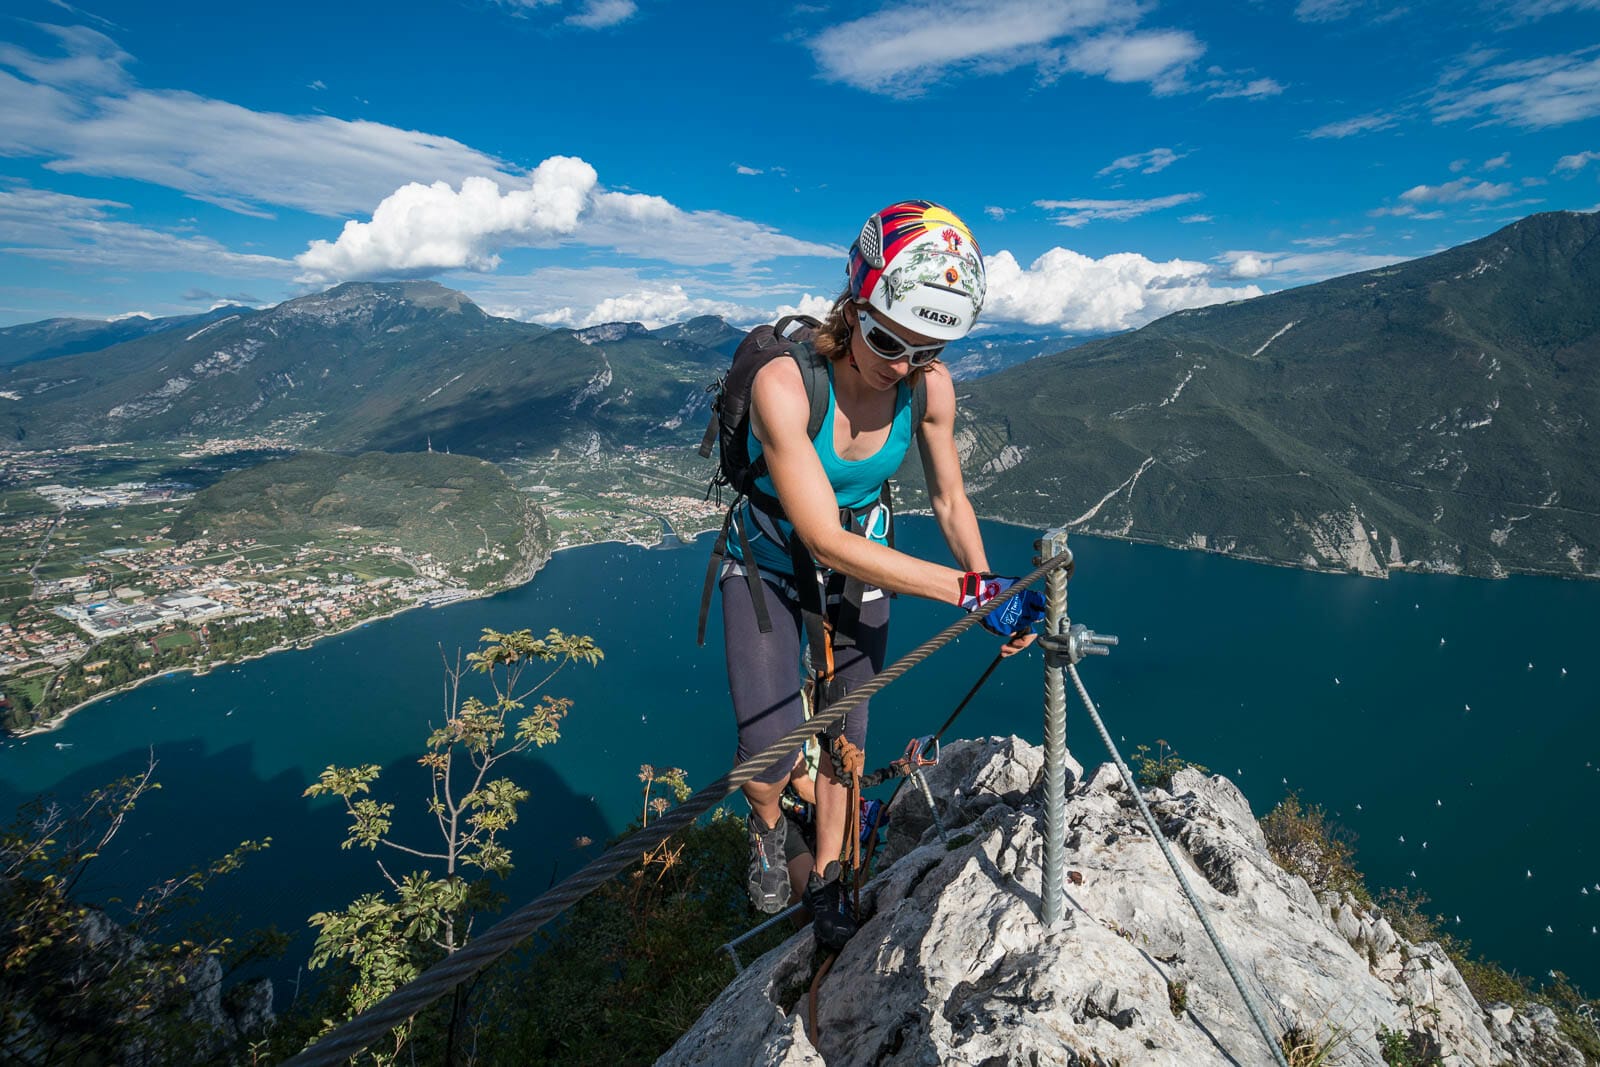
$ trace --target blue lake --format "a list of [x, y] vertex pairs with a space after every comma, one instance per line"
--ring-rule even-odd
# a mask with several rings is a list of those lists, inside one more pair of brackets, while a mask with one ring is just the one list
[[[1080, 669], [1125, 754], [1158, 738], [1239, 783], [1260, 815], [1293, 788], [1357, 833], [1358, 862], [1373, 883], [1420, 890], [1480, 952], [1537, 977], [1560, 968], [1592, 993], [1600, 987], [1600, 753], [1600, 668], [1593, 649], [1600, 585], [1523, 577], [1499, 582], [1404, 574], [1382, 581], [1259, 566], [1210, 555], [1076, 537], [1071, 617], [1122, 639], [1120, 648]], [[327, 764], [381, 763], [378, 793], [412, 809], [398, 829], [414, 845], [429, 845], [420, 815], [426, 780], [414, 761], [445, 700], [440, 653], [472, 648], [482, 627], [591, 633], [607, 654], [599, 668], [569, 667], [548, 690], [576, 701], [560, 741], [511, 770], [533, 795], [512, 838], [519, 866], [507, 889], [519, 903], [575, 868], [639, 813], [639, 764], [683, 766], [696, 788], [727, 770], [734, 745], [715, 611], [706, 648], [696, 648], [693, 634], [707, 541], [670, 551], [604, 544], [560, 553], [530, 584], [488, 599], [407, 613], [320, 643], [207, 675], [167, 677], [82, 710], [57, 731], [0, 747], [0, 811], [44, 791], [68, 798], [141, 768], [153, 748], [163, 789], [146, 800], [82, 886], [89, 899], [121, 895], [204, 862], [245, 838], [273, 837], [272, 848], [205, 893], [206, 909], [303, 932], [306, 917], [381, 885], [372, 853], [339, 850], [346, 822], [337, 804], [300, 795]], [[870, 762], [876, 766], [937, 725], [994, 654], [994, 639], [977, 630], [873, 700]], [[1005, 663], [954, 733], [1041, 736], [1042, 662], [1036, 652]], [[946, 606], [898, 600], [891, 658], [955, 618]], [[1027, 571], [1036, 532], [986, 523], [990, 562], [1003, 571]], [[1106, 757], [1080, 706], [1069, 706], [1068, 745], [1087, 767]], [[901, 546], [938, 560], [946, 556], [931, 520], [905, 520]], [[310, 940], [303, 937], [274, 975], [292, 978]]]

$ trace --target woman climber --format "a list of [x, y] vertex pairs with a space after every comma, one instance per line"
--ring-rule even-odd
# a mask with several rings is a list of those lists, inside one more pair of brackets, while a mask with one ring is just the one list
[[[813, 440], [803, 358], [769, 360], [755, 375], [750, 390], [748, 454], [767, 463], [756, 494], [735, 510], [736, 533], [720, 572], [727, 670], [738, 729], [738, 762], [746, 761], [797, 726], [804, 715], [798, 668], [802, 633], [810, 650], [814, 710], [819, 712], [883, 669], [891, 593], [917, 596], [973, 609], [1003, 593], [1016, 579], [992, 576], [974, 511], [966, 495], [953, 433], [957, 405], [951, 374], [938, 358], [944, 345], [968, 334], [982, 308], [986, 291], [985, 267], [968, 227], [952, 211], [923, 200], [895, 203], [869, 217], [847, 256], [848, 285], [823, 323], [800, 341], [826, 366], [827, 412]], [[844, 749], [836, 737], [826, 739], [814, 788], [799, 750], [743, 787], [749, 804], [750, 896], [760, 910], [774, 914], [799, 896], [812, 914], [818, 944], [837, 952], [857, 929], [838, 863], [846, 831], [848, 793], [830, 757]], [[931, 508], [957, 567], [942, 566], [892, 549], [887, 485], [916, 437]], [[1006, 656], [1027, 648], [1045, 605], [1042, 595], [1026, 589], [996, 602], [983, 624], [1004, 638]], [[779, 797], [790, 782], [805, 801], [814, 800], [816, 865], [798, 829], [784, 816]], [[841, 734], [864, 753], [869, 709], [863, 704], [849, 712]]]

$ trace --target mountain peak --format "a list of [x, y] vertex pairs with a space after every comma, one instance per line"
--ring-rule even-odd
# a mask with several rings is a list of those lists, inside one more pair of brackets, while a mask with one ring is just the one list
[[574, 338], [587, 345], [619, 341], [631, 336], [647, 336], [650, 332], [640, 322], [610, 322], [574, 331]]
[[398, 313], [406, 317], [441, 314], [461, 314], [481, 318], [485, 315], [465, 294], [430, 281], [406, 281], [402, 282], [345, 282], [321, 292], [290, 300], [274, 308], [272, 314], [279, 317], [309, 318], [327, 325], [346, 323], [376, 325], [381, 318], [388, 325]]

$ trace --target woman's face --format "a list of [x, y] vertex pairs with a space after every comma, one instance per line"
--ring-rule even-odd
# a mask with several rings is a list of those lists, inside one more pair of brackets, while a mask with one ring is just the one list
[[[846, 311], [847, 319], [851, 326], [850, 352], [857, 370], [870, 386], [880, 391], [893, 388], [910, 373], [911, 367], [909, 354], [903, 353], [892, 359], [885, 358], [865, 341], [859, 312], [856, 304], [851, 304]], [[881, 316], [875, 316], [874, 321], [879, 329], [889, 331], [904, 344], [913, 348], [937, 343], [934, 339], [905, 329], [897, 324], [891, 323]]]

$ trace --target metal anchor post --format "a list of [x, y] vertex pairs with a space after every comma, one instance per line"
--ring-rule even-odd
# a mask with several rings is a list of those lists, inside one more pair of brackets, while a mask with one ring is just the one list
[[[1046, 807], [1043, 887], [1043, 920], [1047, 928], [1056, 925], [1062, 917], [1064, 898], [1064, 834], [1066, 736], [1065, 731], [1066, 692], [1063, 667], [1047, 654], [1045, 670], [1044, 729]], [[1067, 614], [1067, 588], [1069, 564], [1052, 571], [1046, 578], [1047, 613], [1044, 624], [1044, 641], [1065, 633], [1069, 622]], [[1065, 553], [1070, 558], [1066, 528], [1053, 528], [1035, 543], [1036, 553], [1035, 566], [1040, 565]]]

